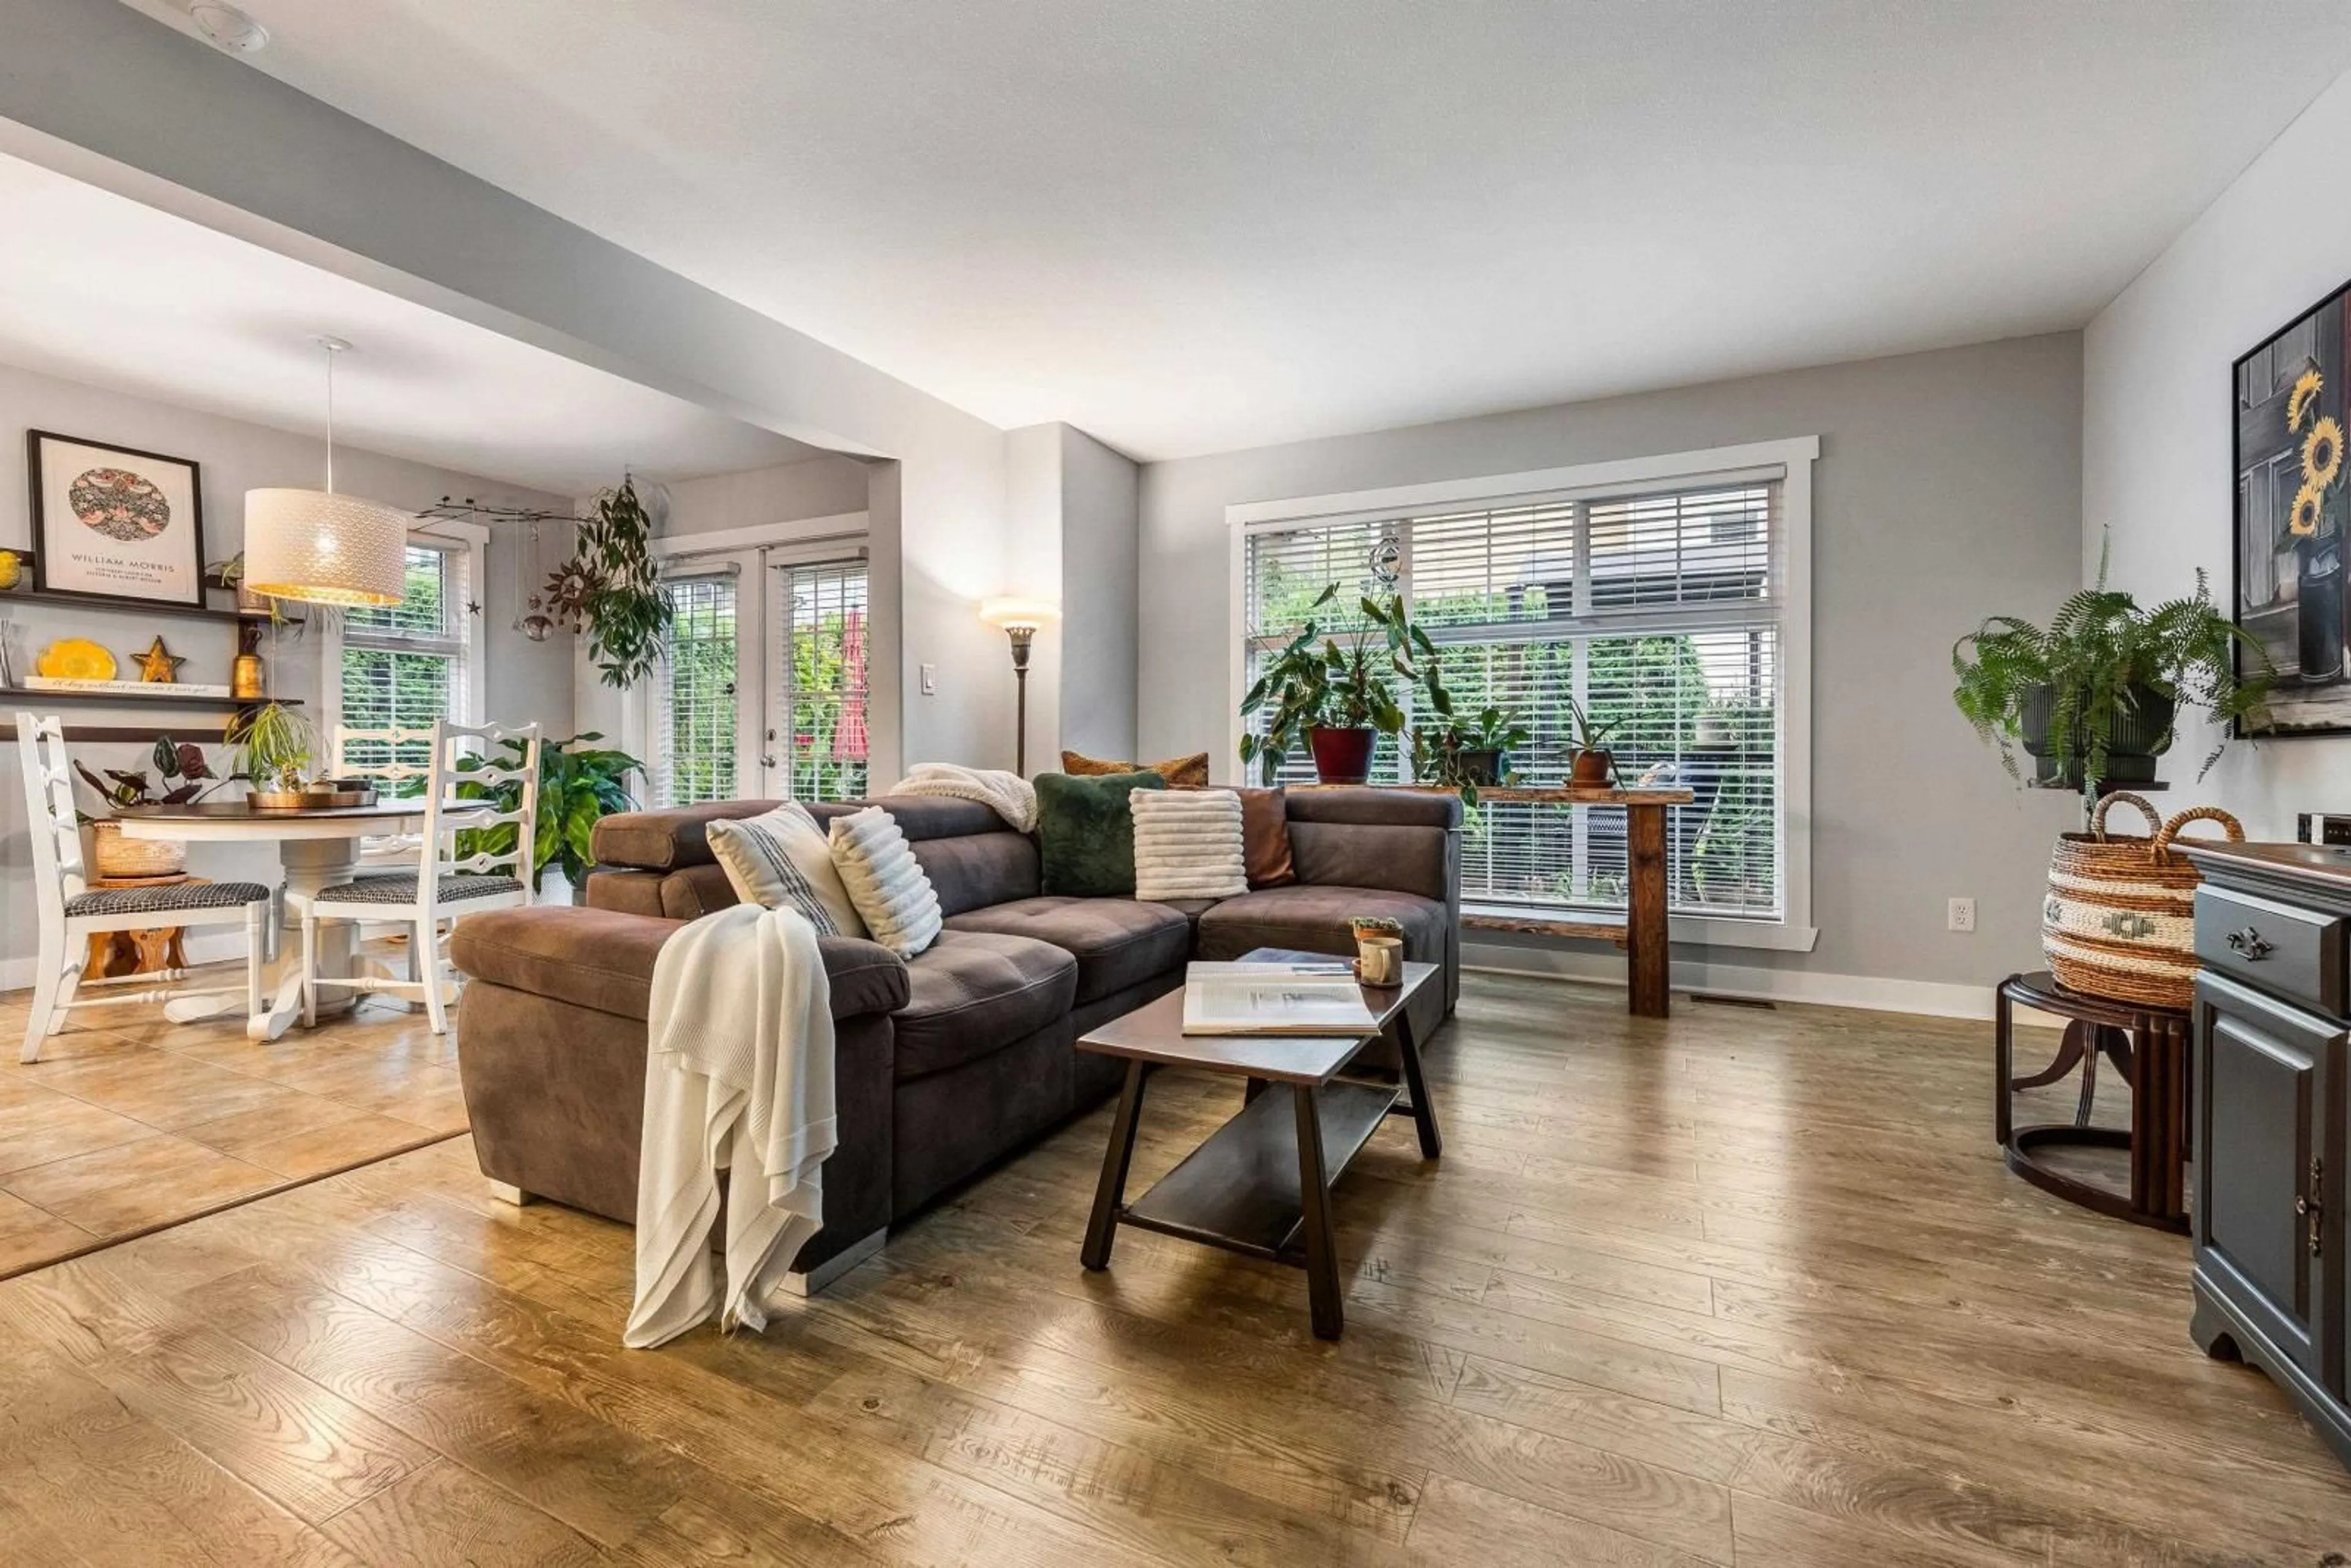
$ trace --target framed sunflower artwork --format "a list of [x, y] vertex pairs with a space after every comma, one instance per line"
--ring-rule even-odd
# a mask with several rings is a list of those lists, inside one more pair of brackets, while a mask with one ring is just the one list
[[26, 433], [37, 589], [113, 601], [204, 605], [201, 466], [194, 461], [36, 430]]
[[2233, 569], [2235, 621], [2267, 653], [2280, 677], [2268, 701], [2276, 727], [2265, 735], [2351, 733], [2351, 668], [2346, 668], [2346, 530], [2351, 528], [2351, 464], [2346, 464], [2346, 378], [2351, 378], [2351, 285], [2345, 285], [2236, 361], [2232, 371], [2235, 495]]

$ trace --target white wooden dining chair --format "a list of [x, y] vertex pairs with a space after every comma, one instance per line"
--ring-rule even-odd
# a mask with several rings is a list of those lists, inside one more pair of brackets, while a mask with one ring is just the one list
[[190, 971], [178, 967], [85, 980], [91, 935], [165, 925], [190, 927], [242, 924], [246, 936], [246, 1015], [261, 1013], [265, 938], [273, 896], [268, 886], [246, 882], [204, 882], [137, 888], [89, 889], [85, 874], [70, 764], [60, 718], [17, 712], [16, 721], [27, 804], [38, 932], [36, 981], [20, 1061], [36, 1062], [45, 1038], [60, 1031], [70, 1009], [235, 995], [234, 988], [184, 988], [176, 986]]
[[[447, 962], [441, 940], [441, 928], [462, 915], [533, 902], [533, 866], [541, 738], [539, 727], [463, 726], [442, 721], [431, 732], [419, 866], [412, 870], [364, 872], [350, 883], [325, 888], [297, 905], [301, 929], [302, 1001], [305, 1025], [315, 1024], [319, 992], [325, 988], [422, 995], [433, 1033], [448, 1031], [443, 985]], [[407, 927], [410, 948], [409, 977], [401, 980], [377, 975], [322, 976], [318, 966], [318, 925], [323, 920], [395, 924]], [[519, 787], [514, 810], [450, 818], [456, 789], [462, 783]], [[460, 831], [486, 830], [504, 823], [514, 826], [514, 843], [504, 851], [479, 850], [460, 859], [455, 841]], [[479, 767], [461, 771], [457, 760], [475, 744]], [[520, 758], [506, 754], [501, 744], [509, 739], [524, 742]]]

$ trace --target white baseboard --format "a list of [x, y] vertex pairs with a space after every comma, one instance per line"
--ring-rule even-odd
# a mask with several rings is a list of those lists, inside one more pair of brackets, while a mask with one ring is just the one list
[[[1993, 1017], [1994, 982], [1973, 986], [1686, 960], [1677, 956], [1672, 967], [1673, 988], [1738, 998], [1805, 1003], [1954, 1019], [1990, 1020]], [[1464, 943], [1463, 967], [1471, 972], [1538, 976], [1623, 989], [1626, 982], [1625, 960], [1613, 955], [1564, 949]], [[2019, 1011], [2020, 1023], [2054, 1025], [2059, 1021], [2026, 1009]]]
[[[191, 966], [244, 959], [246, 940], [243, 926], [221, 925], [212, 930], [190, 933], [185, 941], [184, 949]], [[26, 955], [0, 961], [0, 991], [30, 990], [39, 975], [37, 956]], [[94, 989], [82, 994], [93, 998], [102, 993]]]

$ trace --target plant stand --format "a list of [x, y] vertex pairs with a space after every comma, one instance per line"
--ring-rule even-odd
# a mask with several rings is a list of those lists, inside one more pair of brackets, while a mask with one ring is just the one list
[[[1995, 1134], [2010, 1170], [2044, 1190], [2103, 1214], [2182, 1234], [2188, 1230], [2184, 1182], [2189, 1129], [2188, 1058], [2191, 1022], [2186, 1010], [2114, 1001], [2066, 989], [2043, 972], [2011, 976], [1997, 988], [1995, 1019]], [[2059, 1054], [2049, 1069], [2022, 1078], [2014, 1074], [2013, 1009], [2022, 1004], [2070, 1019]], [[2016, 1126], [2011, 1104], [2014, 1090], [2053, 1082], [2079, 1061], [2085, 1081], [2074, 1123]], [[2041, 1157], [2045, 1150], [2122, 1147], [2130, 1155], [2127, 1197], [2054, 1169]], [[2133, 1089], [2130, 1129], [2089, 1126], [2097, 1061], [2103, 1053]]]

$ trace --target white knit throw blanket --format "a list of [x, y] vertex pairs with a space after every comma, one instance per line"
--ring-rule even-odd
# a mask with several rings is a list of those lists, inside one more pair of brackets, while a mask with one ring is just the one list
[[[766, 1327], [762, 1305], [821, 1220], [820, 1165], [835, 1148], [834, 1038], [827, 977], [813, 927], [795, 910], [738, 904], [690, 923], [660, 948], [653, 978], [636, 1228], [636, 1299], [622, 1337], [632, 1349], [658, 1345], [706, 1321], [717, 1311], [722, 1329]], [[718, 1176], [727, 1172], [723, 1294], [714, 1273], [709, 1238], [720, 1212]]]
[[1037, 796], [1032, 785], [1018, 774], [1004, 770], [977, 769], [946, 763], [919, 763], [886, 793], [893, 796], [915, 795], [942, 796], [973, 800], [991, 807], [1019, 831], [1034, 831], [1038, 817]]

